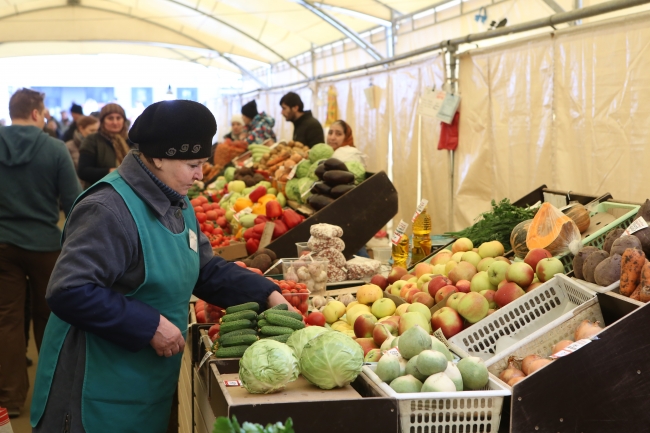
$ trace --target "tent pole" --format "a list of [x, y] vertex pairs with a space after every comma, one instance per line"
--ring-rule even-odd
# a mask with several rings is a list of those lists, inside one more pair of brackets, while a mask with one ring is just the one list
[[[456, 58], [457, 46], [452, 45], [447, 48], [447, 54], [449, 57], [449, 76], [448, 81], [451, 95], [457, 94], [457, 82], [458, 84], [457, 75]], [[454, 230], [454, 161], [454, 151], [449, 149], [449, 176], [450, 182], [449, 217], [450, 230]]]

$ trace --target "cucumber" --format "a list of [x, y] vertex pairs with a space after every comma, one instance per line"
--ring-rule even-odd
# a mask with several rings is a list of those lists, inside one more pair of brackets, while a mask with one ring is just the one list
[[239, 335], [241, 336], [226, 337], [221, 340], [219, 347], [229, 347], [243, 345], [250, 345], [257, 341], [258, 339], [257, 335]]
[[264, 317], [266, 313], [280, 315], [292, 318], [296, 320], [301, 321], [303, 320], [303, 316], [300, 314], [292, 311], [274, 310], [267, 310], [266, 312], [259, 314]]
[[222, 347], [216, 350], [214, 354], [217, 358], [241, 358], [248, 347], [251, 347], [248, 345], [241, 345], [237, 346], [227, 347]]
[[224, 315], [221, 319], [221, 323], [225, 323], [233, 321], [245, 319], [252, 320], [257, 318], [257, 312], [250, 310], [244, 310], [236, 313], [228, 314]]
[[266, 337], [262, 337], [265, 339], [268, 339], [278, 341], [284, 343], [286, 343], [289, 338], [292, 335], [290, 334], [284, 334], [280, 335]]
[[243, 320], [239, 320], [231, 322], [227, 322], [222, 324], [220, 330], [220, 334], [222, 333], [226, 334], [229, 332], [235, 331], [248, 328], [253, 328], [254, 326], [252, 321], [245, 319], [241, 319]]
[[267, 320], [263, 319], [262, 319], [258, 321], [258, 327], [260, 328], [262, 327], [271, 325]]
[[279, 310], [288, 310], [288, 305], [283, 303], [282, 303], [268, 309], [267, 311], [270, 310], [274, 310], [272, 311]]
[[260, 329], [261, 334], [265, 336], [274, 336], [286, 334], [291, 334], [295, 331], [292, 328], [279, 326], [265, 326]]
[[273, 325], [291, 328], [291, 329], [298, 330], [304, 328], [305, 324], [301, 321], [286, 316], [280, 315], [273, 313], [269, 313], [265, 319]]
[[217, 341], [221, 340], [223, 338], [227, 335], [229, 336], [246, 335], [256, 335], [257, 331], [254, 329], [248, 328], [244, 328], [246, 329], [241, 329], [225, 333], [220, 329], [219, 333], [220, 337]]
[[252, 310], [256, 312], [259, 311], [259, 306], [260, 305], [255, 302], [250, 302], [246, 303], [226, 308], [226, 315], [228, 314], [235, 313], [241, 311], [248, 310]]

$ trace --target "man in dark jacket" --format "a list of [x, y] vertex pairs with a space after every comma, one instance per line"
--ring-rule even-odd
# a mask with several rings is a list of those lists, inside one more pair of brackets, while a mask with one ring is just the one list
[[61, 233], [57, 225], [59, 218], [59, 202], [67, 215], [81, 190], [70, 155], [64, 143], [43, 132], [45, 107], [43, 103], [44, 95], [29, 89], [20, 89], [10, 98], [9, 109], [12, 125], [0, 129], [0, 229], [0, 333], [3, 343], [0, 353], [0, 407], [8, 408], [10, 416], [17, 416], [26, 398], [28, 387], [25, 352], [25, 334], [23, 330], [25, 297], [27, 292], [27, 276], [31, 284], [35, 341], [39, 350], [50, 311], [45, 300], [47, 284], [61, 249], [60, 243]]
[[293, 92], [289, 92], [281, 98], [280, 103], [282, 110], [282, 114], [286, 120], [292, 122], [294, 126], [293, 141], [300, 142], [311, 148], [316, 144], [325, 142], [323, 129], [319, 121], [312, 116], [311, 110], [303, 111], [304, 105], [299, 95]]
[[74, 136], [74, 132], [77, 131], [77, 126], [76, 122], [79, 118], [84, 116], [82, 107], [75, 103], [73, 103], [70, 110], [70, 113], [73, 119], [73, 121], [66, 130], [61, 138], [65, 142], [72, 140]]

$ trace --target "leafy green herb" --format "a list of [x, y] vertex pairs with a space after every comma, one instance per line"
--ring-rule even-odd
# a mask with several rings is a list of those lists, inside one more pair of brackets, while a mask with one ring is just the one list
[[482, 243], [490, 241], [497, 240], [503, 244], [505, 251], [511, 250], [510, 237], [512, 231], [516, 225], [523, 221], [534, 218], [538, 208], [532, 208], [528, 207], [524, 208], [512, 205], [506, 197], [497, 204], [494, 199], [491, 201], [492, 211], [481, 214], [477, 219], [475, 224], [463, 230], [456, 232], [449, 232], [444, 234], [456, 237], [468, 237], [477, 247]]
[[263, 427], [259, 424], [255, 424], [247, 422], [244, 422], [242, 426], [239, 425], [235, 416], [233, 416], [231, 421], [226, 417], [218, 417], [215, 422], [213, 429], [213, 433], [294, 433], [292, 419], [288, 418], [284, 425], [279, 422], [275, 424], [269, 424], [265, 427]]

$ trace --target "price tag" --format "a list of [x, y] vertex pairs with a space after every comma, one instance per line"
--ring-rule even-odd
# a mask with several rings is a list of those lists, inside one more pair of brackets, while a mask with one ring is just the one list
[[228, 380], [223, 382], [226, 387], [238, 387], [242, 386], [242, 384], [240, 380]]
[[240, 220], [241, 216], [252, 213], [252, 208], [248, 207], [243, 209], [242, 210], [234, 215], [233, 217], [238, 223]]
[[203, 365], [213, 354], [211, 351], [208, 351], [204, 356], [201, 361], [198, 368], [200, 369]]
[[298, 164], [297, 164], [295, 165], [294, 165], [291, 171], [287, 176], [287, 181], [293, 179], [297, 170], [298, 166]]
[[416, 209], [416, 211], [412, 218], [412, 222], [414, 222], [419, 215], [423, 212], [426, 207], [428, 203], [428, 200], [424, 199], [422, 199], [422, 200]]
[[648, 228], [648, 224], [643, 217], [644, 216], [641, 216], [631, 223], [629, 227], [625, 230], [622, 236], [627, 236], [632, 234], [643, 229]]
[[405, 233], [407, 228], [408, 228], [408, 223], [402, 220], [400, 220], [400, 222], [395, 230], [395, 231], [392, 238], [391, 237], [391, 241], [395, 246], [399, 243], [401, 236]]
[[428, 88], [424, 90], [424, 92], [420, 98], [417, 110], [417, 114], [426, 117], [433, 118], [437, 117], [442, 105], [446, 95], [446, 91], [436, 91]]
[[401, 355], [398, 348], [397, 347], [393, 347], [385, 352], [385, 354], [387, 354], [400, 357]]
[[550, 356], [550, 358], [555, 359], [568, 355], [583, 347], [588, 344], [593, 340], [589, 339], [583, 339], [575, 342], [566, 347], [562, 350]]

